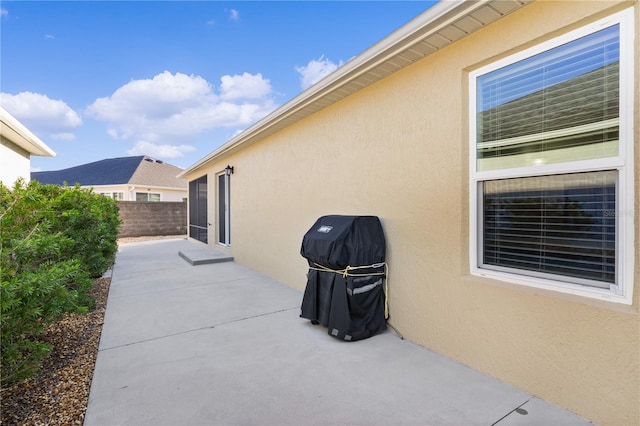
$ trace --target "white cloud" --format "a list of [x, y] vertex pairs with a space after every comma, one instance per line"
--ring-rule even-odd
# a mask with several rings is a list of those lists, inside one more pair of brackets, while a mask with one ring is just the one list
[[0, 8], [0, 16], [8, 16], [8, 10], [4, 8]]
[[231, 9], [229, 13], [229, 19], [233, 21], [238, 21], [239, 19], [239, 11], [234, 9]]
[[201, 77], [179, 73], [174, 75], [166, 71], [150, 79], [133, 80], [117, 89], [111, 96], [97, 99], [93, 104], [89, 106], [87, 112], [99, 120], [111, 122], [135, 124], [135, 122], [146, 121], [165, 120], [190, 108], [195, 108], [216, 102], [216, 97], [209, 83]]
[[72, 133], [55, 133], [57, 134], [53, 134], [50, 136], [54, 139], [61, 140], [68, 140], [70, 141], [75, 139], [75, 135]]
[[186, 153], [196, 151], [195, 147], [188, 145], [179, 145], [155, 144], [144, 141], [139, 141], [133, 146], [134, 147], [126, 152], [131, 155], [146, 155], [159, 158], [180, 158]]
[[13, 115], [35, 133], [41, 135], [45, 134], [53, 138], [70, 140], [74, 139], [73, 130], [82, 125], [82, 121], [79, 115], [64, 102], [61, 100], [55, 100], [51, 99], [45, 95], [31, 92], [22, 92], [15, 95], [4, 93], [0, 93], [0, 103]]
[[318, 60], [312, 60], [305, 66], [295, 67], [295, 69], [300, 75], [301, 86], [303, 90], [313, 85], [327, 75], [334, 71], [344, 63], [341, 60], [337, 65], [322, 55]]
[[236, 75], [232, 76], [226, 75], [221, 78], [221, 85], [220, 89], [221, 93], [221, 98], [226, 100], [243, 99], [260, 99], [269, 95], [272, 90], [269, 80], [263, 78], [262, 74], [252, 75], [246, 72], [241, 75]]
[[47, 40], [51, 39], [55, 39], [55, 36], [54, 36], [50, 34], [45, 34], [44, 39]]
[[116, 139], [118, 139], [118, 132], [117, 130], [113, 128], [109, 128], [107, 131], [107, 134], [113, 138]]
[[131, 140], [135, 145], [131, 152], [142, 153], [141, 150], [155, 150], [144, 154], [165, 158], [173, 158], [194, 148], [190, 145], [201, 133], [218, 128], [239, 127], [246, 127], [272, 111], [276, 106], [271, 97], [272, 90], [268, 80], [264, 79], [260, 74], [253, 75], [248, 73], [234, 76], [225, 76], [221, 78], [220, 94], [216, 93], [213, 86], [200, 76], [172, 73], [166, 71], [149, 79], [133, 80], [120, 87], [110, 96], [97, 99], [87, 110], [87, 114], [98, 120], [108, 123], [108, 134], [114, 138], [124, 140]]

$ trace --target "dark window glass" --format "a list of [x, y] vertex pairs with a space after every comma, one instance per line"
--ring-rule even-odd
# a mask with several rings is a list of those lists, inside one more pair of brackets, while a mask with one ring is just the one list
[[517, 269], [521, 274], [528, 270], [530, 275], [551, 274], [592, 281], [589, 285], [608, 288], [610, 283], [615, 283], [616, 235], [616, 171], [594, 172], [485, 181], [482, 185], [483, 221], [483, 246], [481, 263], [486, 269]]

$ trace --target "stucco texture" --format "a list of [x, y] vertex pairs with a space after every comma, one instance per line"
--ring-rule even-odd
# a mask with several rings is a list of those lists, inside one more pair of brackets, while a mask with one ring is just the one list
[[13, 187], [17, 179], [22, 178], [26, 182], [30, 182], [30, 154], [26, 151], [3, 137], [0, 140], [0, 181], [7, 187]]
[[[638, 312], [640, 222], [635, 210], [635, 293], [632, 307], [472, 277], [469, 272], [468, 72], [497, 59], [596, 20], [623, 8], [635, 7], [636, 31], [640, 29], [637, 2], [578, 2], [538, 1], [280, 132], [219, 161], [203, 171], [187, 176], [188, 181], [209, 173], [209, 222], [215, 223], [216, 199], [214, 176], [230, 163], [235, 171], [231, 179], [231, 251], [237, 261], [301, 290], [305, 287], [306, 262], [299, 254], [302, 236], [320, 215], [332, 214], [375, 215], [381, 218], [388, 242], [390, 322], [409, 339], [574, 412], [598, 424], [640, 424], [640, 318]], [[640, 200], [638, 131], [640, 124], [636, 113], [635, 134], [636, 200]], [[635, 69], [636, 93], [640, 83]]]

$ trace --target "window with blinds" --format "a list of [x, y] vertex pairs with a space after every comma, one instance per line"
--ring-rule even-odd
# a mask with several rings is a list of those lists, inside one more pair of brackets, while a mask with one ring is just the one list
[[484, 75], [477, 79], [477, 169], [480, 171], [618, 156], [619, 94], [619, 29], [616, 25]]
[[507, 268], [520, 269], [533, 276], [543, 277], [548, 274], [570, 277], [583, 284], [608, 288], [615, 280], [616, 238], [616, 171], [597, 172], [484, 181], [483, 200], [483, 238], [482, 263], [485, 267], [500, 270]]
[[633, 12], [625, 11], [470, 72], [470, 149], [470, 260], [472, 273], [539, 287], [595, 297], [618, 297], [617, 301], [630, 304], [633, 285], [633, 229], [633, 134]]

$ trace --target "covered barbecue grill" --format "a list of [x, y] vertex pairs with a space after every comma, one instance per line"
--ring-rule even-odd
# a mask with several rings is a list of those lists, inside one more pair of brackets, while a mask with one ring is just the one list
[[352, 341], [364, 339], [386, 329], [386, 296], [385, 292], [386, 266], [385, 260], [386, 248], [384, 235], [379, 218], [374, 216], [346, 216], [332, 215], [320, 217], [304, 236], [300, 254], [309, 261], [308, 279], [302, 302], [301, 317], [328, 328], [328, 334], [341, 340]]

